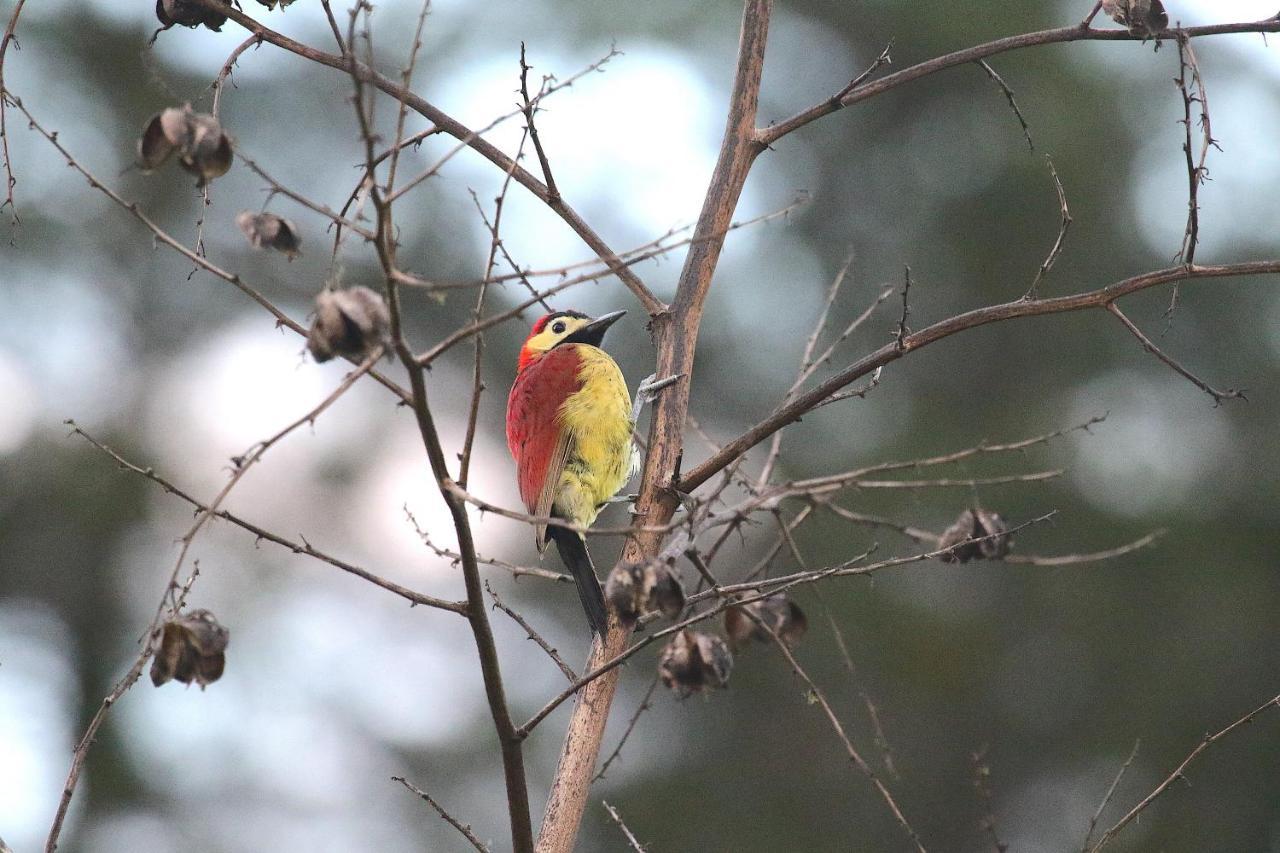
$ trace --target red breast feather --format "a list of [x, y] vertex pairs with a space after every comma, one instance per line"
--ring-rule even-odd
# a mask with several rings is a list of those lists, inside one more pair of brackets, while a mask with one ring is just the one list
[[563, 346], [554, 348], [519, 371], [509, 396], [507, 414], [507, 440], [510, 451], [517, 465], [520, 494], [529, 512], [535, 512], [562, 429], [558, 419], [559, 409], [566, 398], [580, 389], [578, 377], [579, 359], [575, 346]]

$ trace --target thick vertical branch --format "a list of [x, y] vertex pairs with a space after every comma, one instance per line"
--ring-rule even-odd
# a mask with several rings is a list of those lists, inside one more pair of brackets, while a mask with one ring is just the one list
[[[764, 148], [755, 126], [759, 91], [772, 0], [746, 0], [735, 77], [729, 105], [726, 132], [670, 311], [654, 317], [652, 323], [658, 350], [656, 376], [683, 376], [656, 398], [648, 439], [648, 447], [636, 509], [636, 534], [626, 542], [622, 562], [637, 562], [658, 554], [663, 534], [649, 529], [668, 523], [678, 505], [678, 496], [672, 487], [678, 476], [696, 344], [705, 301], [729, 225], [752, 164]], [[620, 672], [616, 667], [585, 687], [572, 714], [559, 765], [550, 792], [538, 843], [539, 853], [570, 853], [574, 845]], [[630, 631], [614, 621], [605, 637], [596, 642], [584, 671], [589, 671], [625, 651]]]

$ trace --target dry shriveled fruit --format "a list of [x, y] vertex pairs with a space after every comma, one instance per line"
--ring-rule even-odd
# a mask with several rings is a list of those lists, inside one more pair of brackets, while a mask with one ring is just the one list
[[658, 611], [668, 619], [677, 617], [684, 607], [685, 596], [682, 586], [667, 563], [652, 561], [647, 563], [618, 565], [610, 574], [605, 589], [606, 597], [625, 625], [630, 625], [647, 612]]
[[299, 255], [301, 241], [297, 228], [291, 221], [272, 213], [255, 213], [251, 211], [244, 211], [236, 216], [236, 224], [254, 248], [270, 248], [283, 253], [291, 260]]
[[1169, 19], [1161, 0], [1104, 0], [1102, 10], [1118, 23], [1129, 28], [1131, 32], [1145, 38], [1161, 32], [1168, 28]]
[[725, 687], [731, 672], [733, 663], [732, 655], [723, 640], [713, 635], [682, 630], [663, 649], [659, 657], [658, 666], [659, 675], [665, 686], [684, 695]]
[[141, 168], [148, 171], [161, 167], [176, 151], [181, 167], [199, 177], [198, 185], [203, 186], [213, 179], [222, 176], [230, 169], [233, 159], [231, 139], [213, 116], [193, 112], [189, 104], [179, 108], [168, 108], [150, 119], [138, 143], [138, 161]]
[[735, 651], [753, 639], [762, 642], [772, 641], [769, 633], [760, 623], [764, 624], [790, 647], [798, 643], [807, 630], [807, 618], [801, 609], [782, 592], [762, 599], [732, 606], [725, 611], [724, 623], [730, 644]]
[[323, 290], [317, 296], [315, 302], [315, 315], [308, 333], [308, 349], [317, 362], [325, 362], [339, 355], [361, 360], [387, 340], [390, 322], [388, 308], [382, 296], [367, 287], [358, 286], [339, 290]]
[[[202, 25], [214, 31], [220, 31], [221, 26], [226, 22], [227, 16], [217, 11], [207, 9], [190, 0], [156, 0], [155, 13], [164, 30], [176, 25], [193, 28]], [[218, 0], [222, 5], [230, 6], [230, 0]]]
[[972, 559], [983, 559], [1000, 560], [1008, 554], [1012, 546], [1012, 536], [1005, 521], [997, 513], [980, 508], [964, 510], [953, 525], [947, 528], [939, 539], [938, 549], [951, 549], [938, 557], [944, 562], [967, 562]]
[[150, 672], [152, 683], [158, 687], [171, 680], [187, 684], [194, 682], [202, 688], [222, 677], [225, 667], [225, 652], [229, 639], [229, 630], [219, 624], [211, 612], [202, 608], [170, 620], [164, 624], [159, 646], [155, 653]]

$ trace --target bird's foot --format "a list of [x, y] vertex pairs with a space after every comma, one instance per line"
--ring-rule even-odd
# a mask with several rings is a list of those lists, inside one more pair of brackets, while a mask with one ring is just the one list
[[657, 380], [657, 374], [651, 374], [642, 381], [637, 388], [633, 407], [632, 418], [633, 422], [637, 420], [644, 405], [651, 403], [655, 400], [659, 392], [673, 385], [687, 374], [680, 373]]

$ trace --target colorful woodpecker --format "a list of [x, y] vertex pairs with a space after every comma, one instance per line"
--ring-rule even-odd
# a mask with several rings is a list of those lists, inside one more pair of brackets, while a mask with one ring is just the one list
[[[594, 319], [573, 310], [552, 313], [538, 320], [520, 352], [518, 372], [509, 397], [507, 415], [507, 441], [518, 468], [519, 491], [529, 512], [535, 516], [561, 518], [584, 527], [592, 524], [603, 507], [639, 469], [639, 458], [632, 436], [633, 422], [629, 391], [617, 363], [600, 348], [605, 331], [626, 312], [619, 311]], [[604, 598], [582, 534], [563, 527], [537, 525], [534, 538], [541, 553], [549, 540], [554, 540], [563, 561], [573, 575], [593, 633], [603, 634], [608, 626]]]

